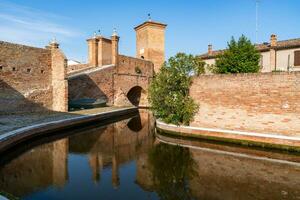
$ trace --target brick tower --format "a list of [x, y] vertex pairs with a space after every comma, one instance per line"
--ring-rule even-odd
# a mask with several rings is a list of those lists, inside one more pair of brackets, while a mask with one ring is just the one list
[[152, 61], [154, 64], [154, 71], [157, 73], [164, 62], [165, 60], [165, 28], [168, 25], [152, 21], [149, 17], [149, 20], [139, 25], [134, 28], [136, 32], [136, 54], [137, 58], [141, 58]]

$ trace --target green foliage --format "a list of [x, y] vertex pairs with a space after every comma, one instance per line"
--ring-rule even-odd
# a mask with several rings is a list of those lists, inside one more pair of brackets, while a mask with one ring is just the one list
[[19, 200], [19, 198], [14, 196], [11, 194], [1, 191], [0, 192], [0, 198], [1, 200], [1, 196], [5, 197], [10, 200]]
[[135, 71], [137, 74], [141, 74], [142, 73], [141, 69], [137, 66], [135, 67]]
[[228, 43], [228, 47], [223, 54], [222, 54], [217, 58], [216, 63], [212, 71], [215, 73], [221, 73], [225, 74], [232, 73], [254, 73], [258, 72], [260, 68], [259, 64], [260, 56], [259, 52], [257, 50], [250, 40], [248, 39], [243, 35], [239, 38], [238, 42], [232, 37], [231, 41]]
[[194, 101], [189, 95], [189, 88], [192, 82], [192, 75], [198, 75], [204, 72], [204, 62], [198, 58], [191, 55], [187, 55], [183, 53], [179, 53], [167, 61], [162, 67], [160, 71], [154, 78], [150, 85], [149, 92], [149, 101], [153, 112], [155, 116], [161, 119], [167, 123], [172, 123], [177, 125], [182, 124], [188, 125], [193, 118], [198, 109], [198, 105]]
[[159, 145], [154, 146], [149, 153], [149, 162], [151, 165], [151, 169], [153, 176], [154, 188], [157, 193], [162, 200], [171, 200], [175, 199], [186, 200], [193, 199], [191, 195], [189, 183], [190, 178], [197, 176], [196, 168], [196, 164], [194, 161], [188, 148], [184, 148], [179, 146], [175, 146], [162, 143], [157, 144]]

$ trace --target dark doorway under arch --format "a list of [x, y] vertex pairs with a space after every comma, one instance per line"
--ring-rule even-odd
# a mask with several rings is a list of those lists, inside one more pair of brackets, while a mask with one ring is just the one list
[[131, 88], [127, 94], [127, 97], [130, 102], [135, 106], [139, 106], [143, 90], [140, 86], [136, 86], [132, 88]]

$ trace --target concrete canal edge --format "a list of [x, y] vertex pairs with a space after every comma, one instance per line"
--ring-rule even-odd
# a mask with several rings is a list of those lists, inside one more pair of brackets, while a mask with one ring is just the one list
[[199, 139], [210, 140], [229, 143], [237, 144], [246, 146], [261, 147], [266, 148], [283, 150], [295, 152], [300, 152], [300, 137], [281, 135], [269, 133], [269, 134], [264, 133], [260, 133], [241, 131], [228, 130], [208, 128], [199, 127], [183, 126], [178, 126], [171, 124], [167, 124], [159, 120], [156, 120], [156, 127], [159, 133], [161, 131], [168, 135], [173, 136], [195, 139]]
[[86, 124], [93, 122], [99, 122], [119, 117], [138, 112], [138, 108], [134, 107], [127, 108], [122, 108], [110, 111], [103, 112], [76, 116], [65, 119], [53, 121], [46, 122], [32, 125], [17, 129], [0, 135], [0, 154], [4, 152], [8, 149], [16, 145], [33, 138], [37, 136], [40, 136], [44, 134], [65, 130], [74, 127]]

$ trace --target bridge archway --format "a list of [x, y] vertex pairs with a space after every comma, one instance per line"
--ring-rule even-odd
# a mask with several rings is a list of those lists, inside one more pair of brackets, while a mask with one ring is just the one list
[[131, 119], [130, 120], [127, 124], [127, 126], [130, 130], [134, 132], [138, 132], [142, 130], [143, 126], [143, 124], [142, 124], [140, 115], [137, 116]]
[[147, 98], [146, 92], [143, 88], [139, 86], [134, 86], [136, 87], [132, 87], [129, 91], [128, 90], [127, 97], [131, 104], [133, 104], [135, 106], [139, 107], [145, 105], [145, 101]]

